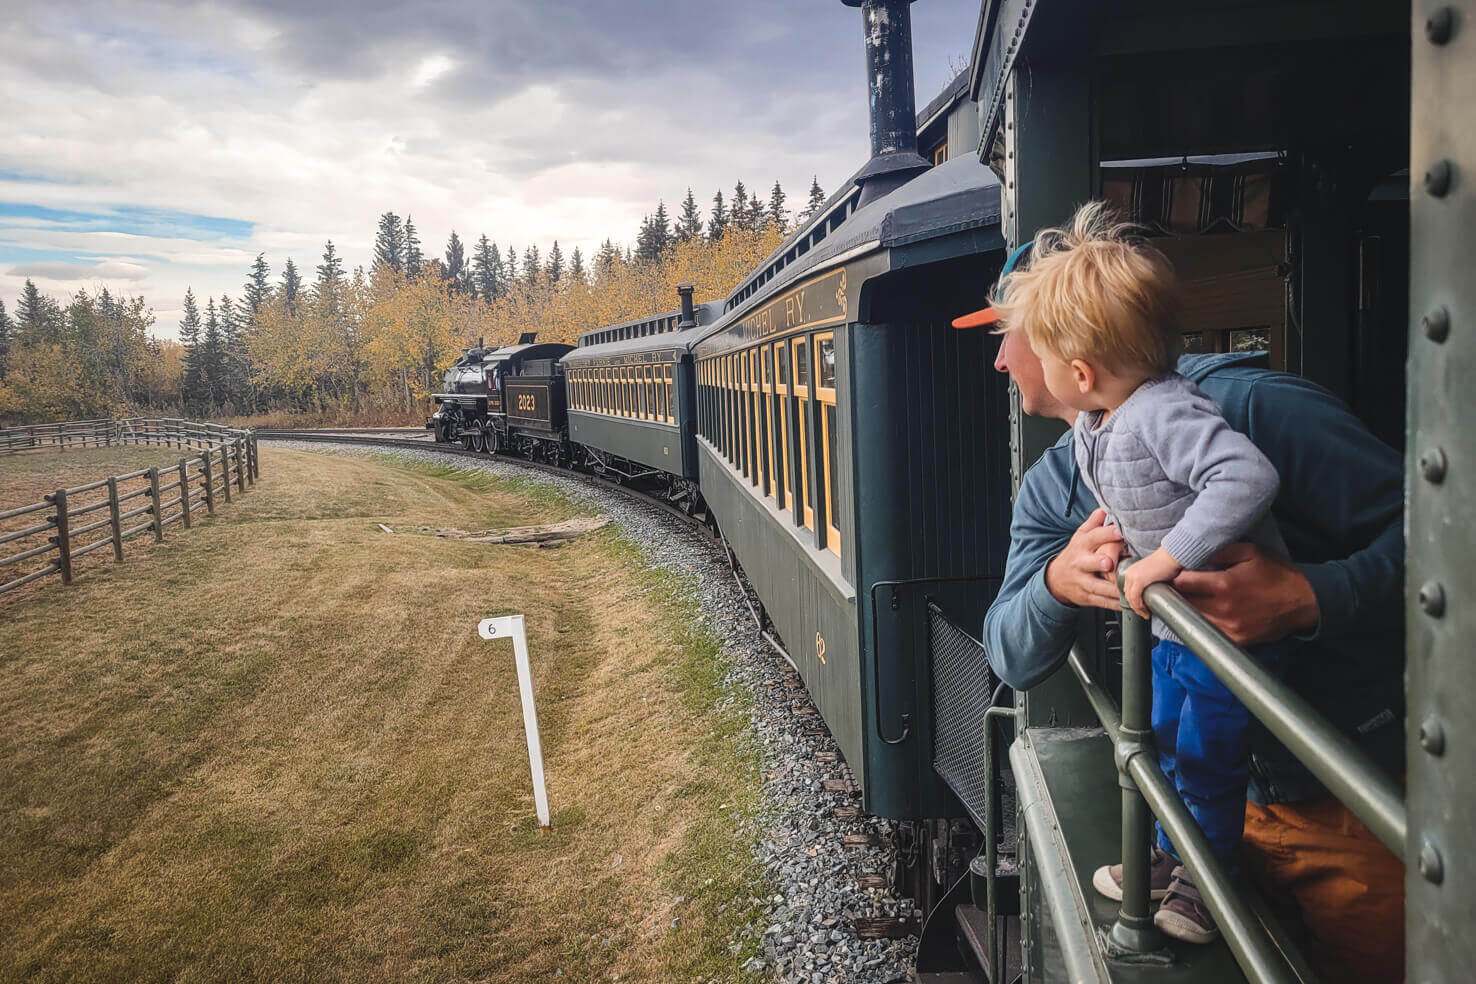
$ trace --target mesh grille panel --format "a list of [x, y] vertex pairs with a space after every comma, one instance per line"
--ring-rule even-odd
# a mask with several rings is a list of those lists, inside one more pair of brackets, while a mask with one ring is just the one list
[[988, 735], [985, 716], [997, 682], [989, 666], [982, 644], [947, 618], [935, 604], [928, 603], [929, 647], [932, 667], [933, 735], [934, 768], [954, 792], [982, 829], [990, 791], [990, 778], [985, 767], [985, 744]]

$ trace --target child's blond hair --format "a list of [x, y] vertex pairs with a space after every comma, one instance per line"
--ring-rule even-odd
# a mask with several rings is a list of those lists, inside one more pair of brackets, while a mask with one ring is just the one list
[[1171, 372], [1182, 349], [1179, 290], [1172, 266], [1162, 253], [1150, 246], [1103, 202], [1089, 202], [1077, 210], [1067, 228], [1042, 230], [1037, 235], [1029, 264], [1002, 279], [992, 305], [999, 311], [1003, 331], [1020, 330], [1037, 353], [1049, 353], [1067, 362], [1078, 358], [1099, 363], [1114, 373], [1141, 372], [1154, 377]]

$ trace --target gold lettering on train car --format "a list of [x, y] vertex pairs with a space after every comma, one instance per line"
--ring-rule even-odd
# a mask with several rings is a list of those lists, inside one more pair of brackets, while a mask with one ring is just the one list
[[815, 637], [816, 656], [822, 664], [827, 664], [825, 654], [827, 649], [825, 639], [821, 633], [817, 631]]

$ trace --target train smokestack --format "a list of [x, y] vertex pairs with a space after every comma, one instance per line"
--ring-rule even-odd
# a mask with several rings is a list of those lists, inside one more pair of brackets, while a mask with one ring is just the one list
[[695, 326], [695, 321], [693, 301], [693, 295], [695, 287], [694, 283], [683, 283], [676, 286], [680, 299], [681, 315], [677, 330], [681, 331], [686, 330]]
[[862, 189], [859, 205], [864, 205], [889, 193], [930, 166], [917, 152], [916, 119], [910, 14], [911, 0], [841, 0], [848, 6], [861, 8], [865, 35], [870, 117], [871, 159], [854, 180]]

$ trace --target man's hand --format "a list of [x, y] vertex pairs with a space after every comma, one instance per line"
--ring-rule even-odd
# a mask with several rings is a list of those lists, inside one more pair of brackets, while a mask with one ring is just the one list
[[1223, 549], [1210, 560], [1213, 565], [1225, 569], [1212, 571], [1183, 571], [1173, 581], [1171, 585], [1233, 642], [1242, 647], [1275, 640], [1314, 628], [1319, 620], [1317, 601], [1310, 584], [1298, 568], [1289, 561], [1266, 553], [1251, 543], [1237, 543]]
[[1129, 604], [1137, 614], [1145, 618], [1152, 617], [1142, 597], [1146, 587], [1152, 584], [1170, 581], [1182, 572], [1183, 568], [1168, 551], [1160, 546], [1147, 556], [1128, 567], [1123, 577], [1123, 593]]
[[1044, 583], [1053, 596], [1061, 603], [1081, 607], [1118, 608], [1120, 603], [1113, 575], [1117, 561], [1124, 549], [1120, 532], [1115, 526], [1106, 525], [1106, 512], [1099, 508], [1078, 528], [1065, 548], [1047, 564]]

